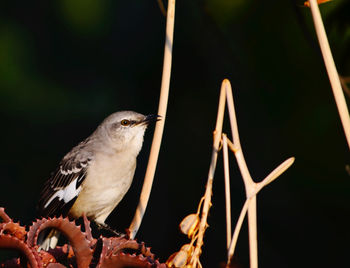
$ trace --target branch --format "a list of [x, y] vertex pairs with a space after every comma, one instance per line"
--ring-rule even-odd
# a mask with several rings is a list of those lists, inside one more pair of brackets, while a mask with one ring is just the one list
[[338, 110], [343, 127], [349, 148], [350, 148], [350, 118], [349, 113], [345, 99], [342, 89], [341, 83], [339, 77], [333, 58], [330, 48], [325, 30], [319, 9], [318, 5], [316, 0], [309, 0], [311, 10], [316, 31], [321, 50], [327, 71], [331, 85]]
[[162, 120], [157, 122], [155, 129], [153, 140], [143, 186], [141, 193], [140, 200], [133, 219], [129, 229], [129, 235], [132, 240], [135, 236], [140, 226], [147, 206], [153, 182], [156, 167], [160, 148], [165, 121], [169, 91], [171, 71], [174, 24], [175, 14], [175, 0], [170, 0], [168, 4], [165, 44], [163, 68], [163, 72], [159, 103], [158, 114], [161, 116]]

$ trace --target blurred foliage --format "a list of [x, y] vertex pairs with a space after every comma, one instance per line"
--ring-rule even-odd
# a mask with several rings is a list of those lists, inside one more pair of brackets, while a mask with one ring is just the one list
[[[258, 202], [259, 242], [259, 267], [343, 267], [347, 263], [349, 231], [350, 180], [344, 166], [350, 162], [349, 153], [320, 52], [309, 9], [303, 6], [303, 1], [254, 1], [194, 0], [177, 2], [172, 80], [165, 134], [152, 195], [138, 238], [145, 241], [164, 260], [187, 240], [178, 231], [178, 225], [183, 217], [195, 211], [204, 189], [208, 168], [220, 86], [222, 78], [229, 78], [233, 85], [242, 145], [253, 177], [257, 180], [264, 177], [277, 165], [290, 156], [296, 156], [296, 162], [287, 173], [259, 194]], [[0, 205], [6, 207], [9, 214], [27, 224], [36, 217], [35, 207], [42, 185], [65, 153], [90, 134], [106, 115], [118, 110], [129, 109], [144, 113], [156, 113], [162, 67], [165, 21], [155, 1], [68, 0], [39, 2], [16, 0], [1, 2], [0, 17], [0, 110], [1, 116]], [[344, 76], [350, 76], [350, 0], [334, 0], [320, 6], [338, 70]], [[213, 206], [211, 210], [202, 259], [203, 267], [215, 267], [226, 258], [224, 188], [222, 167], [220, 157], [214, 184]], [[145, 146], [140, 155], [134, 184], [124, 200], [108, 220], [108, 224], [122, 231], [130, 222], [136, 207], [151, 141], [152, 128], [145, 136]], [[236, 164], [232, 161], [232, 196], [233, 222], [237, 219], [244, 199], [244, 190]], [[247, 268], [249, 260], [246, 229], [242, 230], [237, 249], [237, 261]]]
[[110, 0], [102, 0], [98, 1], [94, 0], [78, 0], [74, 1], [65, 0], [61, 1], [56, 1], [59, 9], [62, 20], [67, 24], [67, 28], [73, 31], [77, 34], [84, 34], [88, 35], [95, 34], [102, 31], [109, 26], [108, 20], [111, 16], [110, 11]]
[[241, 15], [245, 13], [245, 11], [254, 3], [241, 0], [234, 1], [216, 0], [206, 0], [205, 3], [205, 8], [207, 12], [211, 15], [218, 25], [223, 26], [221, 27], [229, 26], [227, 25], [233, 21], [235, 21], [241, 19]]

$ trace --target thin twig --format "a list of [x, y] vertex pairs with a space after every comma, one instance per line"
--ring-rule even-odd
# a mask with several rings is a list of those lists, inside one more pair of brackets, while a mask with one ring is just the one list
[[251, 194], [252, 195], [248, 196], [242, 209], [233, 234], [232, 238], [231, 243], [228, 250], [228, 257], [227, 264], [229, 265], [231, 262], [235, 249], [237, 241], [241, 228], [243, 221], [250, 204], [251, 200], [256, 197], [256, 196], [262, 188], [270, 183], [274, 180], [279, 176], [292, 165], [295, 159], [293, 156], [285, 161], [272, 171], [265, 179], [255, 185], [257, 186]]
[[[214, 132], [214, 138], [211, 161], [206, 188], [205, 194], [201, 201], [204, 199], [198, 233], [196, 237], [196, 245], [190, 261], [190, 267], [201, 267], [199, 260], [203, 243], [203, 239], [204, 233], [207, 227], [207, 220], [208, 214], [211, 204], [212, 187], [218, 153], [222, 144], [224, 155], [225, 181], [226, 191], [230, 189], [229, 184], [228, 153], [228, 146], [234, 153], [244, 182], [246, 193], [246, 201], [243, 207], [231, 240], [227, 237], [228, 245], [228, 265], [230, 264], [244, 217], [248, 211], [249, 240], [250, 250], [250, 268], [258, 268], [257, 241], [256, 197], [257, 193], [265, 186], [273, 181], [280, 175], [294, 162], [294, 158], [289, 158], [272, 171], [265, 179], [256, 184], [251, 177], [245, 161], [240, 143], [233, 98], [231, 84], [226, 78], [222, 83], [220, 93], [216, 125]], [[231, 128], [233, 138], [233, 143], [222, 133], [222, 129], [225, 109], [225, 98], [228, 106]], [[227, 233], [231, 233], [231, 216], [227, 216]], [[230, 208], [230, 197], [226, 199], [226, 207]], [[229, 209], [227, 215], [231, 214]], [[222, 135], [221, 143], [220, 145], [220, 138]], [[201, 207], [201, 202], [199, 208]]]
[[163, 0], [157, 0], [158, 5], [163, 16], [166, 17], [167, 15], [166, 9], [165, 9], [164, 5]]
[[294, 158], [289, 158], [272, 171], [265, 179], [258, 183], [254, 182], [251, 176], [246, 163], [241, 146], [240, 141], [233, 97], [230, 82], [226, 79], [226, 95], [231, 127], [233, 138], [233, 144], [232, 146], [245, 186], [247, 200], [241, 212], [241, 214], [235, 229], [235, 232], [232, 238], [230, 247], [228, 253], [228, 264], [230, 263], [241, 226], [246, 210], [248, 210], [249, 245], [250, 247], [250, 268], [258, 268], [257, 236], [257, 221], [256, 198], [257, 193], [265, 186], [270, 183], [283, 173], [287, 168], [291, 166], [294, 161]]
[[216, 167], [217, 159], [219, 148], [222, 130], [223, 122], [225, 107], [225, 88], [224, 84], [222, 84], [219, 102], [216, 125], [214, 132], [214, 140], [212, 149], [212, 153], [210, 166], [208, 174], [206, 189], [204, 197], [204, 202], [199, 226], [198, 237], [195, 249], [190, 262], [191, 267], [197, 267], [197, 263], [200, 267], [199, 258], [201, 252], [201, 248], [203, 244], [203, 239], [205, 230], [207, 226], [207, 219], [209, 210], [211, 205], [212, 185], [215, 171]]
[[230, 265], [235, 249], [237, 242], [238, 237], [241, 229], [242, 224], [248, 209], [251, 199], [246, 199], [246, 200], [242, 209], [236, 225], [235, 228], [228, 251], [228, 257], [227, 264]]
[[341, 84], [339, 77], [333, 58], [330, 48], [325, 30], [319, 9], [318, 5], [316, 0], [309, 0], [310, 5], [314, 23], [315, 27], [321, 50], [327, 71], [331, 85], [338, 110], [343, 127], [349, 148], [350, 148], [350, 118], [348, 109], [342, 89]]
[[230, 187], [230, 181], [229, 162], [228, 147], [227, 142], [227, 138], [226, 134], [222, 134], [223, 148], [224, 169], [225, 181], [225, 189], [226, 209], [226, 228], [227, 244], [227, 248], [228, 250], [231, 242], [231, 208]]
[[[227, 102], [230, 120], [231, 129], [233, 138], [233, 144], [236, 149], [235, 155], [244, 183], [247, 197], [252, 195], [256, 185], [251, 176], [244, 157], [240, 142], [237, 122], [236, 117], [232, 92], [232, 88], [229, 80], [225, 79], [224, 82], [226, 85]], [[252, 196], [248, 209], [249, 246], [250, 250], [250, 268], [258, 268], [258, 258], [257, 235], [257, 217], [256, 200], [256, 196]]]
[[269, 184], [273, 181], [283, 173], [294, 163], [295, 159], [294, 157], [290, 157], [273, 170], [265, 179], [258, 183], [258, 187], [260, 187], [260, 189]]
[[168, 4], [167, 21], [166, 28], [164, 57], [162, 82], [161, 87], [158, 114], [161, 116], [162, 120], [158, 121], [156, 125], [151, 149], [143, 186], [140, 197], [139, 203], [132, 222], [129, 228], [130, 238], [134, 238], [140, 226], [147, 206], [152, 186], [158, 157], [161, 143], [164, 126], [166, 115], [167, 106], [169, 91], [171, 71], [174, 26], [175, 12], [175, 0], [170, 0]]
[[231, 141], [231, 140], [227, 138], [227, 144], [231, 151], [234, 153], [237, 151], [237, 147], [236, 149], [235, 147]]
[[350, 99], [350, 90], [348, 86], [347, 87], [347, 82], [346, 78], [343, 77], [339, 75], [339, 77], [343, 90], [347, 95]]

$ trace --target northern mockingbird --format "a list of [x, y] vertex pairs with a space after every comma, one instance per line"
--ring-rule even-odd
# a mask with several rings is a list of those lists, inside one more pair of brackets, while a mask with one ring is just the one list
[[[146, 116], [132, 111], [120, 111], [112, 114], [106, 118], [90, 136], [80, 143], [64, 156], [56, 170], [45, 184], [39, 201], [38, 210], [43, 217], [65, 215], [76, 219], [84, 215], [90, 219], [103, 226], [106, 219], [122, 199], [128, 190], [132, 182], [136, 166], [136, 159], [142, 147], [144, 134], [148, 124], [158, 119], [158, 115], [150, 115]], [[50, 247], [55, 247], [58, 239], [58, 231], [52, 231], [46, 238], [41, 247], [47, 250]]]

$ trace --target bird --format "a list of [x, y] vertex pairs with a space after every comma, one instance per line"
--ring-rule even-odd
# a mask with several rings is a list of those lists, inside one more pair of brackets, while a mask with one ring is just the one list
[[[160, 116], [152, 114], [145, 115], [132, 111], [120, 111], [109, 115], [90, 136], [81, 142], [63, 157], [55, 171], [46, 182], [41, 193], [37, 208], [41, 217], [66, 216], [75, 219], [85, 216], [100, 226], [106, 226], [105, 221], [109, 215], [123, 198], [130, 187], [135, 173], [137, 157], [142, 147], [145, 132], [149, 124], [159, 120]], [[47, 250], [55, 247], [58, 241], [59, 234], [58, 230], [52, 230], [49, 235], [41, 238], [41, 248]]]

